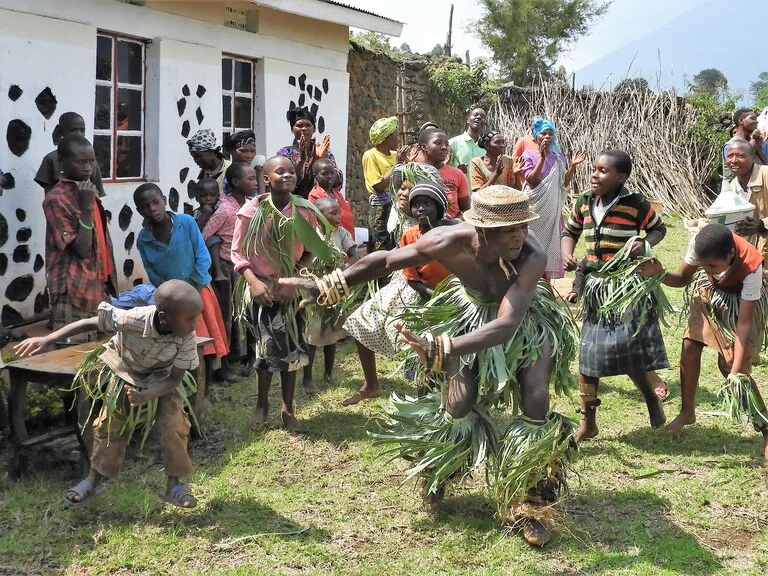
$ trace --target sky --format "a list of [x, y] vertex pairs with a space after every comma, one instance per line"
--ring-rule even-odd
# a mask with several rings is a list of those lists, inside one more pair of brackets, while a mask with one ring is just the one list
[[[491, 55], [471, 30], [471, 23], [480, 17], [479, 0], [385, 0], [342, 0], [346, 3], [405, 23], [401, 38], [392, 38], [391, 45], [399, 46], [406, 41], [415, 52], [428, 52], [438, 43], [445, 43], [447, 33], [450, 5], [454, 5], [453, 55], [464, 57], [465, 51], [469, 49], [471, 58]], [[713, 0], [614, 0], [607, 12], [588, 34], [577, 41], [561, 58], [558, 63], [564, 65], [569, 72], [580, 70], [595, 60], [643, 36], [690, 9]], [[726, 5], [727, 0], [717, 0], [718, 4]]]

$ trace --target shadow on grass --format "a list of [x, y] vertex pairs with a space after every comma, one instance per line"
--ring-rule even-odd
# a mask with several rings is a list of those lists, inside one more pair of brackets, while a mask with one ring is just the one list
[[710, 427], [698, 423], [686, 427], [675, 436], [671, 436], [663, 430], [653, 430], [649, 428], [640, 428], [618, 437], [619, 441], [624, 442], [643, 451], [665, 455], [678, 455], [709, 454], [715, 456], [723, 456], [727, 454], [734, 454], [749, 457], [758, 457], [760, 453], [761, 440], [759, 434], [744, 436], [722, 429]]
[[370, 420], [363, 415], [344, 408], [340, 411], [331, 411], [323, 412], [302, 420], [302, 428], [301, 435], [316, 440], [321, 439], [338, 446], [353, 442], [371, 439], [366, 432]]
[[[627, 388], [619, 387], [612, 384], [600, 382], [600, 395], [607, 393], [611, 393], [631, 399], [636, 401], [643, 406], [645, 405], [642, 395], [634, 386]], [[716, 394], [704, 387], [699, 386], [697, 393], [697, 401], [703, 404], [706, 403], [714, 405], [718, 405], [720, 401]], [[665, 409], [670, 401], [680, 398], [680, 384], [679, 379], [666, 379], [669, 395], [665, 401]]]

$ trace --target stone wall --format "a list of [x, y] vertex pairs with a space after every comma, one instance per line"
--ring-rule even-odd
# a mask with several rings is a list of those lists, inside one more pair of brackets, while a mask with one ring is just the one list
[[400, 120], [401, 145], [413, 143], [419, 127], [428, 120], [434, 121], [446, 129], [449, 137], [460, 133], [464, 130], [464, 118], [454, 115], [443, 102], [430, 82], [428, 73], [429, 59], [408, 61], [398, 61], [385, 54], [370, 50], [351, 41], [348, 61], [349, 85], [349, 123], [347, 147], [346, 180], [345, 191], [352, 205], [357, 225], [367, 226], [368, 204], [361, 163], [362, 154], [371, 147], [368, 135], [370, 126], [379, 118], [397, 115]]

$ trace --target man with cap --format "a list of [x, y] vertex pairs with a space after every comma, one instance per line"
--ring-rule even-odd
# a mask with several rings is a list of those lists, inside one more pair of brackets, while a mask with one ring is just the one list
[[[528, 223], [539, 217], [529, 209], [528, 195], [507, 186], [495, 185], [477, 191], [462, 223], [433, 229], [413, 243], [392, 251], [370, 254], [339, 274], [308, 281], [296, 278], [280, 279], [282, 285], [305, 288], [309, 295], [302, 304], [313, 303], [322, 292], [321, 302], [330, 303], [343, 299], [350, 288], [401, 269], [419, 267], [436, 260], [454, 275], [439, 285], [425, 306], [408, 308], [401, 312], [399, 330], [410, 348], [404, 352], [414, 364], [417, 380], [439, 389], [419, 398], [394, 396], [374, 438], [396, 445], [392, 450], [412, 463], [409, 476], [422, 475], [427, 501], [440, 502], [448, 479], [470, 476], [486, 459], [490, 492], [495, 501], [499, 518], [520, 528], [527, 542], [539, 546], [549, 542], [550, 506], [565, 485], [567, 466], [574, 459], [575, 445], [571, 437], [575, 423], [550, 410], [549, 381], [554, 380], [556, 391], [576, 384], [568, 367], [577, 350], [578, 330], [568, 312], [556, 302], [548, 284], [542, 280], [548, 258], [542, 245], [528, 232]], [[489, 413], [490, 407], [513, 405], [517, 416], [502, 430]]]

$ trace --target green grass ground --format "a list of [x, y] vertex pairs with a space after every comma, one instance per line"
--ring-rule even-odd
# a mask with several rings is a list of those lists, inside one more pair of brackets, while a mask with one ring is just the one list
[[[414, 484], [401, 484], [403, 464], [384, 462], [364, 430], [380, 406], [373, 402], [344, 410], [339, 402], [360, 383], [361, 374], [352, 345], [343, 345], [335, 371], [340, 385], [311, 399], [299, 392], [296, 409], [305, 432], [292, 437], [277, 427], [278, 416], [273, 408], [271, 430], [252, 434], [246, 423], [256, 395], [254, 380], [212, 391], [212, 407], [206, 416], [207, 439], [190, 444], [197, 470], [189, 482], [201, 505], [189, 512], [162, 505], [156, 494], [165, 484], [156, 441], [149, 443], [143, 454], [130, 453], [125, 470], [90, 507], [66, 510], [60, 502], [63, 491], [78, 480], [68, 468], [41, 470], [20, 482], [11, 482], [5, 473], [0, 480], [0, 574], [374, 574], [562, 574], [665, 575], [764, 574], [768, 568], [768, 486], [766, 470], [761, 464], [759, 435], [746, 425], [740, 427], [713, 413], [719, 409], [715, 393], [720, 383], [712, 351], [706, 352], [699, 401], [699, 422], [674, 438], [650, 429], [640, 395], [626, 377], [606, 379], [601, 389], [600, 437], [583, 445], [571, 493], [564, 501], [569, 521], [546, 549], [536, 550], [499, 527], [480, 479], [450, 491], [438, 515], [425, 511]], [[670, 420], [679, 410], [678, 360], [682, 327], [665, 328], [671, 367], [666, 373], [672, 394], [665, 407]], [[658, 252], [665, 265], [677, 267], [689, 235], [675, 220]], [[556, 410], [573, 415], [576, 397], [555, 399]], [[382, 381], [387, 390], [407, 391], [404, 380], [388, 375]], [[390, 375], [395, 365], [381, 362], [380, 373]], [[758, 382], [766, 382], [766, 367], [757, 367]], [[279, 406], [279, 386], [274, 386], [273, 407]], [[681, 293], [669, 292], [678, 303]], [[321, 375], [322, 357], [315, 369]]]

